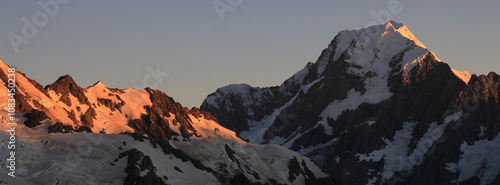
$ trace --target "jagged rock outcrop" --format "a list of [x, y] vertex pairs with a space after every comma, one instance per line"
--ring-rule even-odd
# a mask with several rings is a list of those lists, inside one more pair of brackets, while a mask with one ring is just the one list
[[26, 126], [31, 128], [40, 125], [42, 121], [48, 118], [48, 117], [44, 112], [34, 109], [31, 110], [31, 111], [23, 115], [23, 117], [27, 118], [27, 119], [24, 123]]
[[81, 104], [85, 104], [89, 105], [89, 102], [85, 94], [85, 89], [82, 88], [76, 84], [72, 77], [68, 75], [64, 75], [59, 78], [56, 82], [45, 87], [46, 90], [51, 90], [61, 95], [60, 99], [58, 100], [64, 102], [66, 105], [71, 106], [71, 101], [69, 96], [70, 94], [78, 100]]
[[[151, 185], [166, 185], [162, 178], [158, 177], [156, 173], [156, 167], [152, 163], [151, 158], [140, 151], [136, 149], [131, 150], [127, 151], [120, 154], [118, 159], [115, 162], [119, 159], [126, 157], [127, 159], [127, 166], [124, 171], [128, 174], [127, 175], [124, 181], [124, 185], [134, 185], [138, 184]], [[147, 174], [141, 177], [141, 173], [145, 173]], [[165, 175], [163, 178], [168, 179]]]
[[81, 120], [82, 125], [87, 127], [92, 128], [94, 125], [94, 119], [95, 119], [97, 115], [95, 109], [91, 107], [82, 115]]

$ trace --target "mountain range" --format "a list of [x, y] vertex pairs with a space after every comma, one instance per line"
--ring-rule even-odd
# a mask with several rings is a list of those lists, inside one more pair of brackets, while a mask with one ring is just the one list
[[234, 131], [247, 141], [257, 144], [277, 144], [289, 148], [313, 159], [330, 177], [343, 184], [500, 184], [500, 76], [493, 72], [487, 75], [477, 75], [455, 70], [441, 60], [412, 34], [404, 24], [392, 21], [358, 30], [342, 30], [322, 52], [316, 62], [309, 63], [301, 70], [278, 86], [260, 88], [242, 84], [234, 84], [219, 88], [205, 99], [199, 109], [212, 113], [221, 125]]
[[[8, 82], [12, 77], [8, 76], [10, 67], [0, 60], [0, 78], [4, 84], [0, 88], [0, 101], [3, 107], [0, 113], [1, 143], [12, 141], [9, 130], [13, 127], [7, 123], [15, 122], [15, 148], [10, 148], [7, 144], [0, 146], [0, 184], [164, 184], [329, 184], [328, 177], [311, 159], [278, 145], [263, 145], [251, 144], [239, 138], [236, 133], [220, 126], [214, 116], [197, 108], [189, 109], [178, 103], [161, 91], [148, 88], [140, 90], [107, 88], [101, 81], [87, 88], [79, 87], [70, 75], [64, 75], [51, 84], [44, 87], [20, 72], [15, 72], [15, 90], [16, 114], [12, 122], [8, 113]], [[10, 152], [15, 152], [13, 173], [9, 175], [11, 168]]]
[[[12, 142], [11, 122], [15, 122], [15, 149], [3, 144], [0, 148], [0, 184], [267, 184], [500, 184], [500, 76], [493, 72], [487, 75], [474, 75], [468, 72], [455, 70], [441, 60], [412, 34], [404, 24], [391, 21], [384, 24], [372, 26], [358, 30], [345, 30], [338, 33], [315, 62], [311, 62], [278, 86], [260, 88], [244, 84], [234, 84], [219, 88], [205, 99], [199, 108], [188, 109], [161, 91], [149, 88], [141, 89], [120, 89], [107, 87], [100, 81], [86, 88], [78, 86], [70, 75], [61, 76], [55, 82], [44, 87], [21, 72], [10, 73], [11, 68], [0, 60], [0, 78], [4, 84], [0, 88], [0, 143]], [[15, 74], [15, 117], [10, 121], [9, 108], [9, 74]], [[15, 156], [15, 178], [9, 175], [11, 163], [11, 156]]]

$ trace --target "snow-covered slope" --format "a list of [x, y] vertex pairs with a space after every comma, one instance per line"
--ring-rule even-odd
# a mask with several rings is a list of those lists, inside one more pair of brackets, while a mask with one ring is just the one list
[[[384, 24], [356, 30], [341, 31], [322, 52], [316, 62], [307, 64], [304, 68], [278, 86], [266, 88], [256, 88], [243, 84], [224, 86], [208, 96], [199, 108], [213, 114], [219, 121], [221, 125], [235, 131], [251, 143], [269, 143], [278, 144], [299, 152], [313, 159], [334, 178], [346, 184], [383, 184], [393, 182], [407, 184], [444, 184], [458, 181], [466, 183], [475, 182], [473, 178], [479, 178], [488, 184], [500, 175], [459, 175], [465, 173], [458, 170], [452, 173], [446, 169], [441, 156], [446, 156], [457, 164], [461, 155], [459, 146], [464, 141], [472, 142], [478, 141], [475, 135], [465, 130], [490, 130], [492, 140], [499, 131], [500, 115], [498, 76], [494, 73], [480, 76], [454, 70], [442, 61], [412, 34], [404, 24], [391, 21]], [[475, 168], [478, 171], [487, 170], [490, 174], [500, 168], [483, 167]], [[483, 114], [480, 110], [487, 110], [487, 119], [475, 117]], [[481, 156], [489, 156], [488, 151], [483, 150]], [[460, 126], [456, 126], [456, 122], [464, 122]], [[456, 136], [455, 132], [465, 132]], [[443, 147], [442, 151], [434, 147]], [[441, 179], [433, 175], [438, 173]]]
[[[16, 117], [16, 169], [15, 178], [7, 176], [11, 148], [4, 144], [0, 149], [1, 183], [14, 184], [191, 184], [272, 184], [303, 184], [328, 183], [327, 175], [310, 159], [279, 145], [261, 145], [251, 144], [239, 138], [236, 133], [220, 126], [212, 115], [194, 108], [190, 110], [180, 105], [161, 91], [147, 88], [142, 90], [128, 89], [123, 90], [108, 88], [101, 82], [84, 89], [78, 86], [69, 75], [62, 76], [55, 82], [44, 88], [21, 73], [16, 72], [16, 102], [18, 106]], [[0, 142], [8, 144], [10, 137], [8, 121], [7, 87], [3, 85], [0, 88], [1, 101], [0, 122]], [[8, 66], [0, 60], [0, 75], [3, 84], [7, 82]]]

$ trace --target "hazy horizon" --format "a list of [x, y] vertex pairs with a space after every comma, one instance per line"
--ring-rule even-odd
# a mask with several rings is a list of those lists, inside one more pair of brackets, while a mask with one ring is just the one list
[[[199, 106], [207, 95], [228, 84], [243, 83], [263, 87], [278, 85], [301, 69], [309, 62], [314, 62], [340, 30], [357, 29], [376, 24], [381, 24], [391, 19], [406, 25], [415, 36], [442, 60], [458, 71], [466, 70], [474, 74], [486, 74], [491, 71], [500, 72], [500, 63], [496, 61], [500, 56], [500, 37], [496, 36], [500, 28], [499, 13], [500, 2], [469, 2], [457, 3], [453, 1], [425, 2], [410, 1], [336, 2], [313, 2], [303, 3], [299, 1], [273, 2], [233, 1], [239, 3], [231, 4], [222, 0], [209, 1], [201, 3], [190, 1], [165, 1], [149, 4], [127, 1], [71, 1], [41, 0], [42, 4], [57, 2], [57, 10], [49, 6], [49, 13], [38, 1], [28, 2], [9, 1], [0, 3], [0, 22], [4, 29], [0, 29], [0, 59], [24, 73], [44, 86], [54, 82], [62, 75], [70, 74], [80, 86], [85, 88], [101, 80], [107, 87], [124, 88], [144, 87], [144, 80], [150, 86], [165, 92], [186, 107]], [[37, 30], [30, 33], [22, 32], [27, 20]], [[12, 42], [13, 34], [22, 37], [27, 41], [17, 40], [20, 44], [13, 46]], [[161, 74], [155, 75], [150, 71], [157, 71]], [[221, 13], [221, 6], [226, 9]]]

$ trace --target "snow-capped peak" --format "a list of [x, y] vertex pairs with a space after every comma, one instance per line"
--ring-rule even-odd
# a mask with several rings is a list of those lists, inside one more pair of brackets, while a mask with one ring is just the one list
[[414, 41], [415, 44], [423, 48], [428, 48], [418, 40], [419, 39], [412, 34], [414, 33], [411, 33], [407, 27], [403, 25], [403, 26], [397, 29], [400, 34], [405, 37], [409, 39], [410, 40]]
[[[370, 71], [379, 74], [388, 72], [389, 68], [388, 63], [397, 55], [403, 54], [403, 58], [400, 63], [402, 70], [409, 70], [415, 66], [420, 61], [426, 57], [431, 56], [440, 61], [430, 50], [415, 37], [403, 23], [398, 23], [392, 20], [384, 24], [371, 26], [357, 30], [348, 30], [340, 31], [333, 43], [328, 49], [336, 49], [330, 52], [334, 53], [333, 61], [337, 61], [346, 51], [350, 58], [348, 62], [360, 67], [366, 72]], [[324, 58], [320, 58], [317, 62], [322, 66], [326, 66], [329, 61]], [[319, 69], [318, 74], [323, 73], [323, 68]]]
[[402, 23], [398, 23], [392, 20], [385, 24], [385, 28], [386, 32], [384, 32], [384, 34], [386, 33], [388, 29], [394, 29], [394, 32], [396, 32], [400, 34], [404, 37], [412, 41], [417, 45], [423, 48], [427, 48], [426, 46], [419, 41], [417, 37], [415, 37], [411, 31]]
[[[492, 160], [484, 159], [497, 154], [488, 143], [474, 148], [470, 138], [483, 139], [496, 137], [496, 132], [486, 136], [487, 125], [491, 125], [493, 119], [481, 119], [482, 125], [476, 120], [485, 112], [497, 112], [498, 101], [483, 101], [475, 109], [468, 111], [475, 117], [461, 116], [460, 107], [479, 103], [476, 94], [496, 94], [499, 85], [494, 83], [500, 78], [494, 73], [478, 78], [476, 83], [462, 84], [470, 80], [470, 73], [453, 70], [417, 39], [404, 24], [389, 21], [387, 23], [357, 30], [342, 30], [321, 54], [316, 62], [307, 64], [303, 69], [285, 81], [278, 87], [235, 88], [240, 86], [227, 86], [208, 96], [200, 108], [213, 114], [223, 126], [239, 132], [241, 137], [255, 143], [280, 144], [312, 158], [333, 176], [342, 179], [344, 184], [370, 184], [405, 183], [417, 181], [430, 170], [439, 175], [426, 176], [422, 183], [433, 181], [444, 182], [442, 176], [448, 177], [448, 182], [459, 183], [472, 180], [486, 184], [497, 182], [500, 169], [487, 166]], [[452, 132], [467, 133], [456, 135], [445, 142], [434, 142], [450, 131], [451, 122], [460, 123], [471, 123], [459, 128], [453, 128]], [[415, 169], [413, 174], [404, 177], [404, 181], [393, 181], [397, 175]], [[271, 91], [260, 99], [247, 99], [256, 92]], [[444, 167], [443, 156], [456, 160], [447, 162], [446, 172], [436, 167]], [[470, 152], [465, 148], [488, 149], [483, 152]], [[446, 148], [431, 155], [431, 148]], [[424, 163], [433, 169], [416, 167]], [[359, 171], [358, 165], [372, 165]], [[237, 93], [230, 96], [219, 92], [230, 92]], [[480, 155], [477, 160], [470, 160], [473, 155]], [[464, 141], [462, 146], [457, 146], [455, 139], [460, 143]], [[349, 170], [340, 172], [337, 167]], [[359, 159], [360, 163], [352, 162]], [[423, 154], [426, 159], [422, 161]]]
[[101, 82], [103, 81], [99, 81], [97, 82], [93, 85], [91, 87], [102, 89], [103, 89], [107, 87]]
[[366, 78], [365, 85], [366, 92], [364, 93], [363, 102], [376, 103], [391, 97], [392, 93], [389, 92], [387, 79], [392, 75], [399, 74], [393, 72], [393, 68], [400, 68], [400, 72], [405, 71], [409, 71], [430, 56], [435, 58], [433, 53], [422, 44], [408, 29], [404, 24], [390, 21], [384, 24], [372, 26], [358, 30], [350, 30], [341, 32], [338, 39], [333, 63], [339, 59], [341, 55], [346, 55], [344, 61], [352, 65], [346, 70], [351, 74]]

